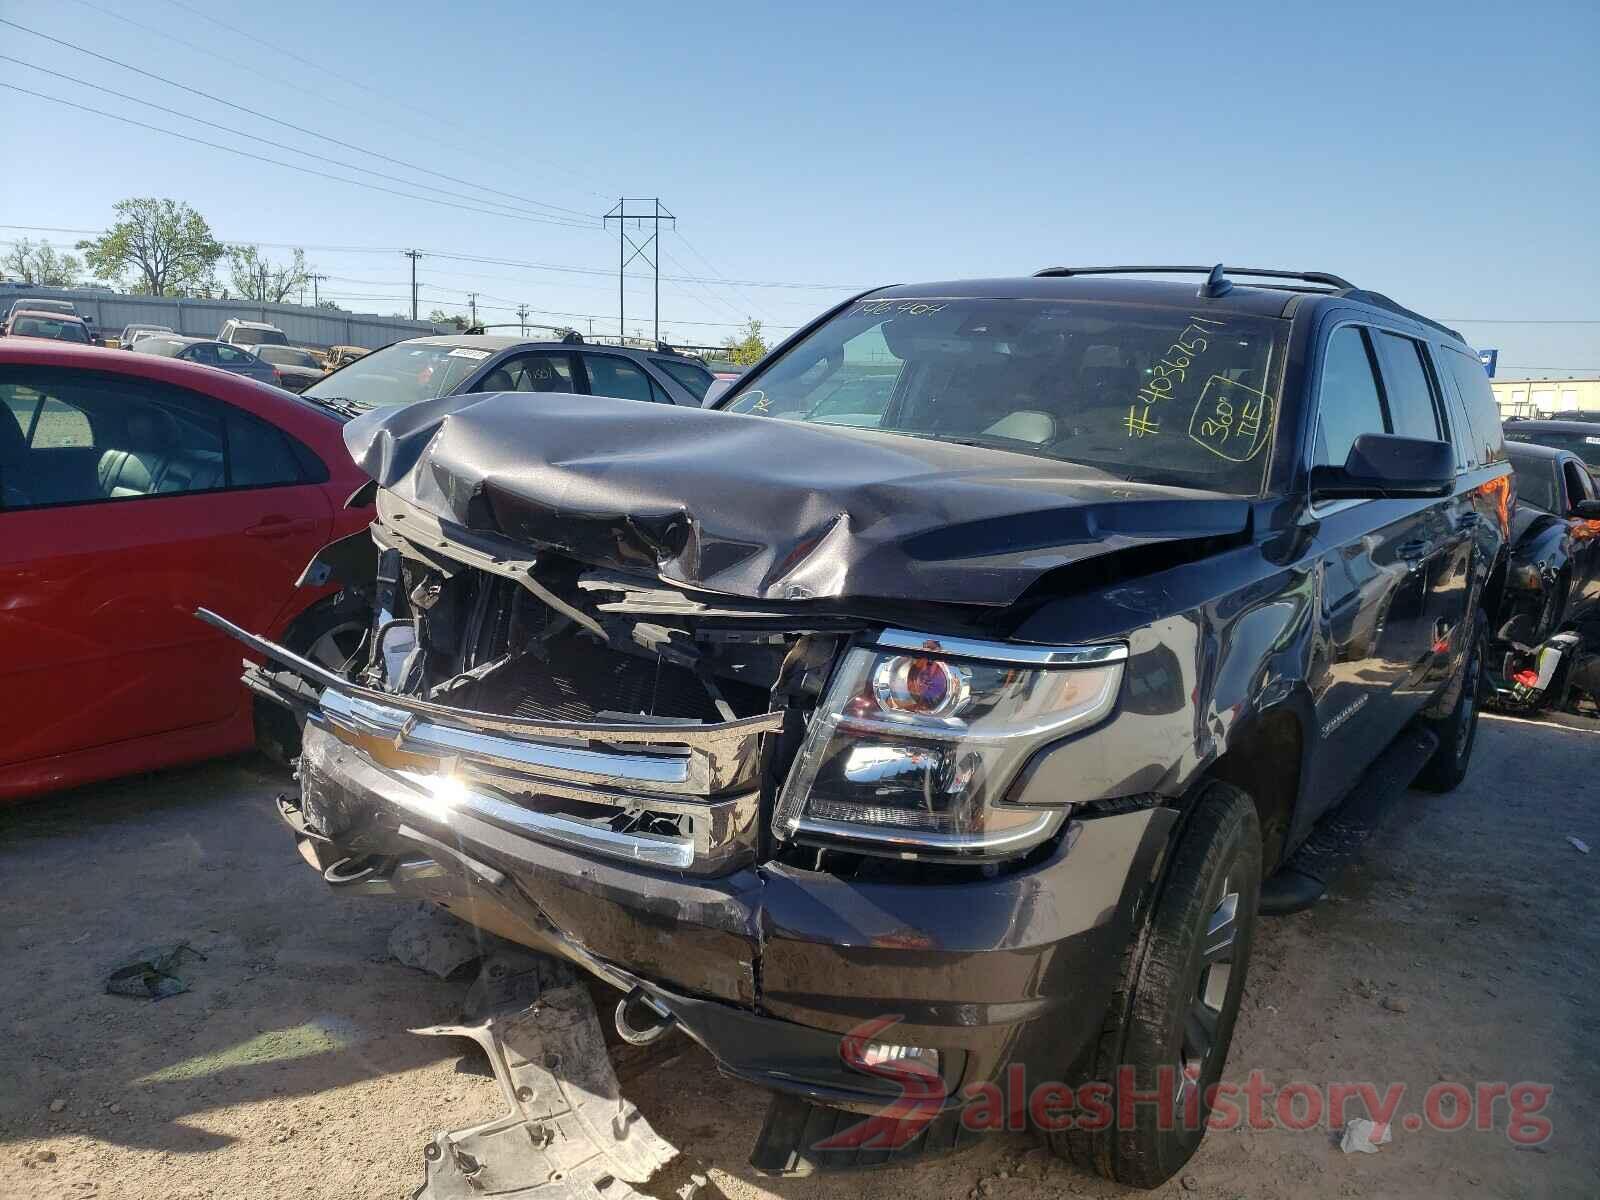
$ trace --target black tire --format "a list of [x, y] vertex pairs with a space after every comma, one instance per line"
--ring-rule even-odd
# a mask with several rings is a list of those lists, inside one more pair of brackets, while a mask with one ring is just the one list
[[1480, 609], [1472, 633], [1471, 651], [1463, 666], [1464, 676], [1455, 705], [1445, 717], [1424, 721], [1425, 726], [1433, 731], [1439, 739], [1439, 748], [1424, 766], [1412, 785], [1419, 789], [1439, 793], [1453, 791], [1464, 779], [1468, 769], [1483, 701], [1484, 667], [1488, 651], [1485, 634], [1487, 621]]
[[[345, 662], [357, 653], [367, 633], [370, 622], [370, 610], [364, 602], [350, 600], [343, 593], [311, 607], [291, 624], [282, 642], [285, 648], [341, 674]], [[303, 721], [279, 704], [258, 696], [253, 701], [257, 748], [266, 756], [287, 767], [299, 756]]]
[[[1125, 1067], [1131, 1069], [1134, 1089], [1145, 1094], [1156, 1092], [1162, 1071], [1174, 1077], [1173, 1088], [1199, 1087], [1201, 1119], [1190, 1127], [1183, 1115], [1183, 1093], [1179, 1090], [1173, 1119], [1164, 1129], [1155, 1104], [1136, 1104], [1131, 1126], [1091, 1130], [1073, 1128], [1047, 1134], [1052, 1151], [1080, 1167], [1127, 1186], [1153, 1189], [1173, 1177], [1192, 1156], [1203, 1136], [1208, 1109], [1202, 1099], [1223, 1070], [1241, 999], [1257, 915], [1261, 867], [1261, 833], [1255, 805], [1246, 793], [1228, 784], [1213, 781], [1199, 794], [1144, 927], [1125, 955], [1122, 975], [1094, 1055], [1092, 1080], [1112, 1085], [1111, 1109], [1115, 1115]], [[1180, 1065], [1198, 1072], [1194, 1083], [1180, 1083]], [[1224, 928], [1231, 930], [1231, 939], [1219, 940]]]

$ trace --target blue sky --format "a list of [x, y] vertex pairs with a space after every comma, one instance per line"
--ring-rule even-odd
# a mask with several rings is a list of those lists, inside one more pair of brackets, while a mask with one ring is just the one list
[[[469, 212], [333, 182], [2, 90], [0, 224], [98, 229], [125, 195], [168, 195], [194, 204], [223, 238], [304, 245], [331, 293], [356, 311], [397, 311], [410, 304], [403, 246], [579, 269], [577, 273], [433, 258], [420, 263], [424, 307], [458, 308], [475, 289], [489, 319], [510, 320], [517, 302], [615, 332], [617, 241], [597, 220], [618, 194], [661, 197], [680, 220], [664, 237], [663, 273], [710, 281], [662, 284], [664, 331], [683, 341], [720, 341], [747, 314], [778, 328], [799, 324], [845, 291], [758, 283], [849, 285], [1025, 272], [1052, 263], [1211, 261], [1331, 270], [1439, 318], [1527, 322], [1460, 325], [1473, 344], [1498, 346], [1511, 366], [1600, 370], [1600, 136], [1600, 5], [990, 4], [612, 5], [188, 0], [0, 2], [0, 16], [349, 144], [467, 181], [455, 183], [294, 132], [0, 24], [0, 54], [84, 80], [78, 84], [0, 60], [0, 81], [330, 173], [354, 172], [253, 141], [254, 134], [406, 180], [360, 179], [412, 193], [425, 184], [521, 209], [525, 217]], [[220, 133], [87, 87], [106, 86], [226, 126]], [[650, 314], [649, 282], [629, 282], [629, 332]]]

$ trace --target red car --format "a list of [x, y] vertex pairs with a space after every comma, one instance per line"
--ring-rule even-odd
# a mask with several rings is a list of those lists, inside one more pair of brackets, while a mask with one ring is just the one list
[[258, 740], [287, 752], [298, 737], [270, 705], [255, 706], [241, 684], [238, 644], [195, 618], [196, 607], [208, 606], [330, 664], [356, 652], [366, 630], [335, 604], [334, 589], [296, 589], [295, 582], [312, 556], [331, 539], [364, 529], [371, 508], [345, 508], [345, 501], [368, 480], [350, 461], [342, 440], [343, 415], [269, 386], [182, 361], [30, 339], [0, 339], [0, 800], [238, 751]]

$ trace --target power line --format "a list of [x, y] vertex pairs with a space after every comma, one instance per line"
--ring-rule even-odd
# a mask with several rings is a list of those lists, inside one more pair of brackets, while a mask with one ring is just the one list
[[[167, 0], [168, 4], [271, 51], [311, 67], [323, 75], [364, 91], [388, 103], [397, 104], [441, 124], [470, 134], [475, 132], [456, 122], [444, 118], [406, 100], [400, 96], [382, 91], [357, 79], [336, 73], [327, 67], [293, 51], [269, 42], [257, 35], [223, 21], [208, 13], [177, 0]], [[556, 163], [547, 162], [542, 165], [578, 180], [586, 178]], [[440, 141], [426, 134], [438, 144], [462, 151], [467, 148]], [[605, 192], [591, 191], [598, 198], [608, 198]], [[578, 210], [568, 209], [563, 211], [578, 213]], [[77, 1], [87, 4], [87, 0]]]
[[[406, 192], [359, 180], [336, 175], [216, 143], [76, 102], [0, 81], [0, 87], [46, 100], [128, 125], [132, 125], [242, 157], [366, 189], [464, 211], [506, 219], [545, 224], [568, 224], [558, 220], [475, 207], [433, 197]], [[1, 19], [0, 24], [10, 24]]]
[[[726, 282], [725, 277], [693, 243], [679, 230], [675, 230], [687, 249], [720, 281]], [[751, 309], [760, 308], [752, 298], [739, 291], [740, 296]], [[747, 318], [750, 313], [746, 313]]]
[[[614, 277], [614, 272], [609, 269], [533, 262], [459, 252], [428, 249], [424, 252], [435, 258], [532, 270]], [[857, 283], [818, 283], [716, 279], [686, 275], [662, 275], [662, 281], [706, 284], [710, 286], [753, 287], [832, 291], [858, 291], [874, 285]], [[301, 249], [333, 253], [394, 254], [400, 247], [338, 246], [275, 242], [257, 238], [241, 237], [227, 240], [268, 248]], [[38, 226], [19, 224], [0, 224], [0, 229], [90, 235], [102, 235], [105, 230]]]
[[[86, 80], [5, 55], [0, 54], [0, 61], [8, 62], [172, 115], [235, 136], [241, 131]], [[279, 149], [390, 181], [421, 188], [459, 199], [495, 204], [472, 195], [451, 191], [420, 181], [392, 175], [367, 168], [336, 158], [319, 154], [294, 145], [280, 142], [253, 133], [244, 135], [254, 140]], [[521, 217], [526, 214], [512, 210], [505, 215]], [[495, 207], [510, 208], [496, 203]]]
[[[279, 87], [288, 87], [341, 109], [356, 107], [347, 100], [334, 98], [307, 86], [304, 78], [291, 79], [261, 70], [247, 62], [223, 53], [219, 50], [181, 37], [158, 25], [134, 20], [122, 14], [86, 0], [73, 1], [91, 11], [116, 20], [137, 30], [184, 47], [214, 61], [220, 61], [249, 72]], [[446, 141], [418, 128], [417, 133], [434, 144], [456, 152], [483, 158], [483, 150]], [[357, 108], [362, 112], [393, 124], [393, 118], [389, 114], [377, 113], [371, 108]], [[547, 168], [567, 174], [574, 174], [557, 164], [546, 163]], [[355, 86], [364, 86], [353, 80], [343, 80]], [[604, 193], [592, 192], [598, 197]], [[424, 111], [408, 105], [416, 111]]]
[[[583, 213], [495, 189], [368, 149], [264, 113], [62, 39], [41, 32], [0, 17], [0, 23], [39, 38], [211, 101], [269, 122], [359, 153], [469, 187], [494, 193], [534, 207], [588, 217]], [[568, 222], [575, 227], [591, 228], [594, 226]]]

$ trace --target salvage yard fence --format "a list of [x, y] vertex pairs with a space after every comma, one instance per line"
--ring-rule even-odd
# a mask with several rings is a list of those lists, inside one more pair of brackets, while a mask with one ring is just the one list
[[215, 338], [228, 319], [269, 323], [283, 330], [291, 345], [323, 349], [336, 345], [349, 345], [375, 349], [405, 338], [431, 335], [440, 331], [430, 322], [367, 314], [347, 313], [288, 304], [119, 294], [95, 289], [66, 289], [11, 285], [0, 291], [0, 313], [18, 298], [45, 298], [71, 300], [81, 314], [95, 321], [104, 336], [116, 336], [128, 324], [156, 324], [168, 326], [181, 335]]

